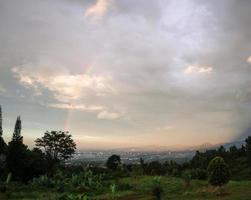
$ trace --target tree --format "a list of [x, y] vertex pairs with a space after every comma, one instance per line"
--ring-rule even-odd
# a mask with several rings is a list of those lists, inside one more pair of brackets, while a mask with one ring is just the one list
[[[2, 124], [2, 113], [1, 104], [0, 107], [0, 157], [2, 157], [3, 157], [6, 152], [7, 146], [2, 136], [3, 135]], [[1, 158], [0, 159], [1, 161]]]
[[6, 154], [7, 146], [2, 136], [3, 135], [2, 124], [2, 113], [1, 104], [0, 106], [0, 171], [3, 171], [5, 167], [6, 163]]
[[109, 157], [106, 163], [107, 168], [113, 170], [119, 169], [118, 168], [121, 163], [121, 161], [120, 156], [116, 155], [113, 155]]
[[12, 137], [12, 141], [15, 141], [23, 143], [23, 137], [21, 135], [21, 131], [22, 125], [20, 116], [18, 116], [16, 122], [13, 135]]
[[251, 136], [250, 136], [245, 140], [246, 144], [245, 147], [247, 155], [247, 157], [251, 168]]
[[228, 167], [223, 158], [218, 156], [214, 158], [209, 162], [208, 169], [209, 183], [214, 186], [218, 186], [220, 187], [228, 183], [230, 174], [229, 171]]
[[71, 136], [68, 132], [56, 131], [52, 131], [50, 132], [46, 131], [43, 137], [35, 140], [36, 146], [44, 149], [47, 159], [53, 163], [57, 163], [61, 161], [64, 161], [72, 157], [75, 152], [76, 148], [76, 145], [72, 138], [72, 134]]
[[21, 120], [20, 116], [18, 116], [16, 122], [13, 135], [11, 140], [8, 145], [6, 163], [7, 161], [7, 166], [8, 170], [12, 173], [14, 181], [15, 180], [19, 180], [23, 181], [25, 178], [25, 169], [27, 166], [27, 150], [28, 152], [27, 146], [23, 144], [23, 138], [21, 135]]

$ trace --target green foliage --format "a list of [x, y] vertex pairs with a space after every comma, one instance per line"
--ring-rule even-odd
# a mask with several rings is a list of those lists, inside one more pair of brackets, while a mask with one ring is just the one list
[[209, 183], [214, 186], [221, 186], [227, 184], [229, 180], [229, 176], [230, 176], [228, 167], [223, 158], [219, 157], [215, 157], [215, 158], [211, 160], [208, 167]]
[[149, 163], [146, 168], [146, 173], [150, 175], [159, 175], [163, 174], [163, 171], [161, 163], [157, 161], [153, 161]]
[[32, 184], [33, 187], [50, 188], [53, 188], [55, 186], [55, 182], [51, 177], [50, 179], [47, 175], [43, 175], [41, 176], [33, 179], [31, 184]]
[[115, 199], [117, 191], [117, 189], [116, 184], [112, 184], [110, 187], [111, 192], [112, 196], [112, 199]]
[[179, 177], [181, 174], [181, 165], [176, 162], [171, 160], [170, 162], [166, 161], [163, 165], [163, 174], [169, 174], [167, 175], [172, 176]]
[[9, 172], [5, 183], [6, 183], [7, 186], [10, 182], [12, 177], [12, 176], [11, 172], [10, 174]]
[[157, 200], [161, 200], [162, 192], [163, 194], [163, 189], [161, 185], [161, 177], [154, 177], [152, 184], [152, 194], [156, 199]]
[[59, 200], [88, 200], [88, 196], [87, 195], [83, 195], [69, 194], [61, 194], [63, 195], [58, 195], [60, 196], [56, 199]]
[[191, 178], [192, 178], [191, 171], [189, 170], [185, 170], [187, 171], [184, 171], [182, 175], [182, 179], [183, 179], [186, 186], [189, 187], [190, 186]]

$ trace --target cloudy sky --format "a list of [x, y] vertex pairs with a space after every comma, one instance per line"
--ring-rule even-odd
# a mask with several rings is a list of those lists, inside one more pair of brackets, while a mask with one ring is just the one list
[[206, 142], [215, 143], [227, 142], [245, 137], [251, 125], [251, 1], [247, 0], [126, 0], [0, 0], [0, 101], [3, 111], [4, 135], [7, 141], [12, 134], [16, 116], [21, 115], [23, 126], [23, 133], [26, 143], [32, 145], [34, 139], [43, 135], [45, 130], [69, 130], [77, 142], [79, 148], [105, 148], [154, 145], [171, 147], [199, 145]]

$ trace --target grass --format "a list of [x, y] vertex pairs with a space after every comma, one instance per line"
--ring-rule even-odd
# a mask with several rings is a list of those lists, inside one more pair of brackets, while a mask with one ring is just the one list
[[[251, 200], [251, 181], [230, 181], [229, 184], [224, 187], [224, 192], [220, 197], [218, 194], [219, 190], [216, 188], [208, 185], [206, 181], [192, 180], [190, 186], [186, 187], [182, 179], [177, 178], [165, 177], [161, 177], [159, 183], [163, 189], [162, 199], [165, 200], [213, 200], [217, 199], [224, 200]], [[108, 190], [103, 194], [94, 197], [91, 199], [102, 200], [110, 200], [114, 199], [119, 200], [152, 200], [154, 199], [151, 193], [151, 189], [154, 181], [154, 177], [148, 176], [143, 176], [141, 177], [131, 178], [126, 178], [120, 179], [117, 183], [117, 185], [125, 185], [130, 186], [129, 189], [125, 189], [116, 191], [115, 195]], [[0, 199], [3, 200], [56, 200], [58, 195], [55, 189], [33, 189], [28, 186], [20, 185], [15, 185], [11, 184], [6, 194], [0, 194]]]

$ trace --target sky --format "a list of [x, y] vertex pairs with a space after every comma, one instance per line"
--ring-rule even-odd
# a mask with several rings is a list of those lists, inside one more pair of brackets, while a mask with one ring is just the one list
[[32, 147], [34, 139], [41, 137], [46, 130], [63, 130], [71, 132], [78, 148], [94, 148], [142, 147], [149, 146], [185, 147], [207, 143], [217, 144], [246, 138], [251, 128], [251, 1], [247, 0], [136, 0], [0, 0], [0, 102], [3, 114], [4, 137], [8, 142], [13, 132], [16, 117], [21, 114], [24, 141]]

